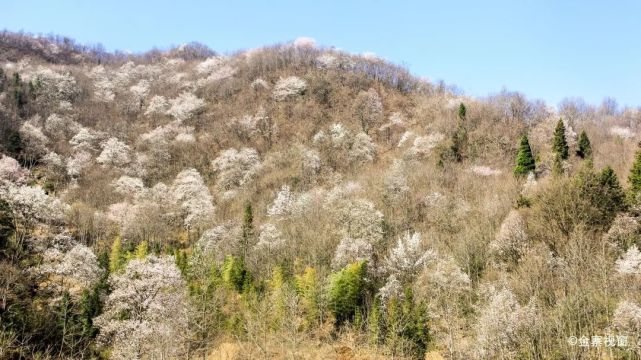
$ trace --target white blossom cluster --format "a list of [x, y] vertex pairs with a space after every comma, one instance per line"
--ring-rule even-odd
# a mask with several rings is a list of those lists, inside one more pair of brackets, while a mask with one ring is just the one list
[[257, 174], [261, 167], [261, 162], [258, 154], [256, 150], [251, 148], [243, 148], [239, 150], [231, 148], [221, 152], [219, 156], [211, 162], [212, 168], [217, 174], [217, 179], [216, 184], [219, 190], [225, 192], [224, 197], [231, 197], [237, 189], [242, 187], [251, 181]]
[[120, 140], [114, 137], [112, 137], [105, 141], [102, 145], [102, 151], [96, 160], [99, 164], [106, 166], [122, 167], [130, 162], [130, 152], [131, 150], [129, 146]]
[[425, 266], [436, 258], [436, 253], [432, 250], [425, 250], [421, 242], [421, 234], [417, 232], [412, 233], [408, 231], [398, 238], [396, 246], [390, 250], [389, 254], [385, 260], [385, 266], [388, 273], [394, 275], [400, 279], [411, 279]]
[[0, 158], [0, 181], [8, 181], [12, 182], [17, 185], [23, 185], [26, 181], [29, 174], [29, 171], [21, 166], [18, 161], [11, 157], [4, 155]]
[[443, 134], [438, 132], [424, 136], [419, 136], [415, 138], [412, 147], [407, 151], [406, 156], [410, 159], [423, 159], [430, 155], [433, 149], [442, 142], [446, 138]]
[[36, 270], [40, 274], [46, 276], [48, 280], [47, 284], [59, 294], [66, 290], [72, 295], [77, 298], [82, 292], [82, 290], [87, 289], [97, 282], [103, 271], [99, 266], [97, 258], [91, 249], [84, 245], [72, 242], [66, 246], [53, 246], [47, 249], [43, 254], [43, 260]]
[[0, 184], [0, 197], [8, 203], [14, 214], [19, 220], [29, 223], [41, 222], [46, 223], [58, 223], [63, 221], [68, 207], [58, 199], [47, 195], [42, 188], [23, 185], [18, 185], [5, 181]]
[[176, 120], [185, 121], [190, 119], [204, 108], [206, 102], [192, 93], [187, 92], [183, 92], [177, 97], [173, 99], [169, 100], [169, 109], [167, 110], [167, 114], [173, 116]]
[[503, 221], [499, 230], [495, 238], [490, 242], [489, 247], [490, 252], [498, 261], [511, 261], [516, 262], [524, 254], [527, 249], [527, 243], [528, 239], [525, 227], [525, 222], [520, 213], [516, 210], [512, 210]]
[[106, 298], [103, 313], [95, 319], [94, 323], [100, 329], [99, 340], [104, 346], [110, 347], [111, 359], [137, 359], [146, 356], [157, 358], [179, 358], [184, 356], [188, 337], [188, 322], [189, 304], [186, 286], [172, 256], [158, 257], [151, 255], [143, 259], [134, 259], [129, 261], [122, 273], [117, 273], [110, 276], [109, 281], [112, 291]]
[[628, 274], [637, 275], [641, 275], [641, 253], [636, 245], [632, 245], [621, 258], [616, 261], [616, 269], [619, 274], [627, 275]]
[[307, 84], [304, 80], [294, 76], [284, 78], [280, 78], [273, 88], [272, 94], [272, 98], [277, 101], [282, 101], [290, 99], [298, 96], [304, 93], [307, 88]]
[[172, 193], [176, 201], [180, 206], [184, 213], [184, 223], [187, 228], [201, 228], [212, 221], [215, 209], [213, 203], [213, 199], [199, 172], [195, 169], [187, 169], [178, 174], [172, 185]]

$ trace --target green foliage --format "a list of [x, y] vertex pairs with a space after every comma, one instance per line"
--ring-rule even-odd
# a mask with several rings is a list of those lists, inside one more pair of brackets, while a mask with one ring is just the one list
[[366, 262], [359, 262], [350, 264], [341, 270], [330, 275], [329, 282], [328, 296], [329, 308], [333, 313], [338, 325], [353, 318], [356, 310], [361, 306], [365, 290]]
[[560, 176], [564, 174], [563, 162], [562, 158], [560, 154], [556, 153], [554, 156], [553, 165], [552, 171], [554, 176]]
[[559, 119], [556, 126], [553, 137], [553, 143], [552, 148], [553, 152], [559, 155], [562, 160], [568, 159], [569, 155], [569, 149], [565, 135], [565, 127], [562, 119]]
[[578, 140], [578, 148], [576, 152], [577, 156], [578, 156], [583, 159], [591, 159], [592, 157], [592, 150], [590, 141], [585, 131], [583, 130], [580, 134]]
[[459, 119], [464, 120], [465, 120], [466, 116], [466, 107], [462, 102], [459, 106], [458, 111], [458, 115]]
[[188, 262], [187, 255], [185, 251], [180, 249], [175, 249], [174, 253], [176, 264], [176, 265], [183, 275], [187, 275], [188, 266]]
[[243, 257], [246, 257], [249, 247], [249, 245], [252, 240], [254, 235], [253, 218], [253, 212], [251, 202], [246, 202], [244, 209], [243, 217], [242, 234], [242, 238], [241, 247], [242, 245], [241, 253]]
[[147, 241], [141, 241], [143, 242], [139, 243], [135, 250], [135, 255], [134, 255], [136, 259], [144, 259], [148, 254], [149, 250]]
[[307, 267], [302, 275], [297, 275], [295, 279], [296, 287], [301, 300], [301, 305], [305, 318], [305, 328], [311, 328], [319, 323], [320, 317], [320, 287], [318, 275], [315, 269], [311, 267]]
[[616, 175], [611, 167], [607, 166], [599, 173], [598, 182], [600, 190], [597, 194], [600, 197], [596, 199], [596, 202], [606, 218], [613, 218], [617, 212], [625, 210], [625, 194]]
[[109, 269], [111, 273], [117, 272], [121, 269], [123, 265], [122, 250], [122, 243], [119, 235], [114, 240], [111, 247], [109, 258]]
[[527, 175], [529, 172], [534, 171], [536, 166], [535, 162], [529, 142], [527, 135], [523, 135], [520, 140], [519, 148], [516, 160], [516, 165], [513, 171], [514, 175], [518, 177]]
[[629, 175], [628, 180], [630, 187], [630, 191], [635, 197], [641, 190], [641, 143], [639, 143], [639, 149], [636, 153], [634, 162]]
[[14, 234], [15, 230], [12, 213], [11, 209], [6, 201], [0, 199], [0, 251], [2, 251], [7, 247], [10, 237]]
[[377, 296], [368, 314], [367, 323], [368, 337], [370, 344], [375, 346], [379, 344], [382, 339], [382, 335], [381, 322], [382, 322], [381, 315], [381, 307], [380, 300]]
[[233, 256], [227, 256], [222, 267], [222, 276], [223, 284], [228, 288], [241, 292], [247, 288], [248, 283], [250, 283], [250, 275], [247, 270], [243, 259]]

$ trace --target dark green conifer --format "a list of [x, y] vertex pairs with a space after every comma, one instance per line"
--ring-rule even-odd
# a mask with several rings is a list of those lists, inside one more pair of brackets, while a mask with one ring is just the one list
[[592, 150], [590, 141], [585, 131], [582, 131], [579, 136], [578, 141], [578, 148], [576, 153], [580, 158], [585, 159], [591, 159], [592, 155]]
[[531, 149], [527, 135], [523, 135], [520, 140], [519, 148], [516, 160], [516, 165], [513, 171], [515, 176], [525, 176], [530, 172], [535, 170], [535, 161]]
[[562, 160], [568, 159], [569, 155], [569, 148], [566, 140], [565, 133], [565, 127], [562, 119], [559, 119], [554, 132], [552, 149], [554, 153], [558, 154]]

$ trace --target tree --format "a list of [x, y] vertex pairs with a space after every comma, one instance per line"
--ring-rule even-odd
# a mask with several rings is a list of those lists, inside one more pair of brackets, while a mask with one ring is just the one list
[[[519, 148], [516, 160], [516, 165], [513, 171], [514, 175], [518, 177], [525, 176], [530, 172], [534, 171], [536, 167], [532, 152], [527, 135], [523, 135], [520, 140]], [[640, 166], [640, 172], [641, 170], [641, 164]]]
[[254, 237], [253, 216], [253, 212], [251, 202], [247, 201], [245, 205], [244, 209], [242, 231], [241, 250], [242, 258], [245, 259], [249, 250], [250, 242], [252, 242]]
[[272, 96], [274, 100], [278, 101], [282, 101], [297, 97], [298, 96], [304, 94], [307, 88], [307, 84], [306, 81], [295, 76], [291, 76], [284, 78], [280, 78], [275, 85], [272, 92]]
[[109, 271], [112, 273], [116, 272], [120, 270], [122, 266], [122, 245], [120, 237], [118, 235], [112, 244], [109, 257]]
[[625, 194], [619, 182], [616, 174], [611, 167], [606, 166], [599, 175], [598, 181], [601, 188], [601, 194], [599, 203], [604, 213], [608, 214], [608, 218], [614, 218], [617, 212], [625, 210]]
[[10, 238], [15, 231], [15, 225], [13, 221], [13, 216], [9, 204], [5, 201], [0, 199], [0, 251], [4, 250], [8, 244]]
[[125, 359], [140, 358], [144, 354], [154, 358], [185, 358], [189, 333], [188, 322], [190, 308], [186, 285], [172, 256], [159, 257], [151, 255], [142, 260], [133, 258], [125, 267], [121, 273], [111, 274], [109, 281], [112, 291], [106, 298], [103, 313], [95, 319], [96, 326], [100, 329], [99, 342], [104, 345], [111, 346], [111, 359]]
[[590, 141], [585, 131], [584, 130], [580, 133], [578, 141], [578, 148], [576, 153], [580, 158], [585, 159], [591, 159], [592, 157], [592, 149]]
[[354, 114], [359, 121], [363, 132], [368, 133], [369, 129], [375, 126], [379, 123], [382, 118], [383, 112], [383, 106], [380, 97], [375, 89], [372, 88], [367, 91], [362, 91], [358, 94], [354, 104]]
[[639, 143], [639, 148], [636, 153], [634, 162], [629, 174], [628, 181], [630, 185], [630, 189], [631, 193], [635, 196], [641, 191], [641, 143]]
[[569, 156], [569, 149], [565, 135], [565, 126], [562, 120], [563, 119], [559, 119], [554, 132], [553, 139], [553, 144], [552, 148], [553, 152], [559, 155], [562, 160], [566, 160]]
[[317, 272], [313, 267], [307, 267], [302, 275], [297, 275], [295, 279], [296, 287], [301, 299], [301, 306], [305, 316], [305, 321], [304, 326], [309, 329], [317, 325], [321, 318], [320, 305], [320, 297], [321, 297], [319, 280]]
[[130, 162], [130, 147], [123, 142], [118, 139], [114, 137], [107, 140], [103, 145], [103, 150], [100, 155], [96, 159], [96, 161], [101, 164], [106, 166], [109, 165], [118, 167], [125, 165]]
[[347, 265], [346, 267], [339, 271], [330, 275], [328, 292], [329, 308], [333, 313], [338, 325], [346, 321], [353, 319], [355, 313], [362, 304], [365, 288], [366, 262], [362, 261]]
[[465, 120], [466, 118], [466, 107], [463, 102], [459, 105], [458, 112], [458, 116], [460, 120]]
[[245, 289], [246, 284], [250, 281], [250, 275], [247, 270], [243, 259], [233, 256], [227, 256], [223, 264], [221, 272], [223, 283], [226, 286], [231, 289], [241, 292]]

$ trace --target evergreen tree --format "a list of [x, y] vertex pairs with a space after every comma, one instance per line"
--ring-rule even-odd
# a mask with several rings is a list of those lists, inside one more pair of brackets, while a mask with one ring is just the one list
[[590, 141], [585, 131], [582, 131], [579, 136], [578, 141], [578, 148], [576, 153], [580, 158], [585, 159], [591, 159], [592, 155], [592, 150]]
[[458, 114], [459, 119], [464, 120], [465, 120], [466, 116], [466, 108], [464, 104], [462, 103], [459, 105]]
[[552, 149], [554, 153], [559, 154], [561, 160], [566, 160], [569, 156], [569, 148], [566, 140], [565, 133], [565, 127], [562, 119], [559, 119], [554, 132], [553, 139], [553, 144]]
[[555, 176], [560, 176], [564, 174], [563, 163], [562, 158], [560, 154], [556, 153], [555, 155], [554, 153], [553, 167], [552, 171]]
[[535, 161], [531, 149], [527, 135], [523, 135], [520, 140], [519, 148], [516, 160], [516, 165], [513, 171], [515, 176], [525, 176], [530, 172], [535, 170]]
[[248, 273], [245, 267], [245, 264], [242, 258], [238, 258], [234, 256], [227, 256], [223, 264], [222, 271], [222, 279], [224, 284], [227, 288], [242, 292], [247, 283]]
[[361, 261], [347, 265], [344, 269], [330, 275], [328, 293], [329, 308], [333, 313], [338, 325], [346, 321], [351, 320], [362, 303], [365, 286], [366, 263]]
[[121, 269], [123, 264], [122, 259], [122, 245], [120, 237], [118, 235], [112, 244], [110, 253], [109, 258], [109, 269], [111, 273], [116, 272]]
[[602, 204], [601, 207], [606, 214], [613, 216], [618, 212], [625, 210], [625, 194], [616, 174], [611, 167], [607, 166], [601, 171], [598, 179], [602, 192], [600, 204]]
[[135, 253], [135, 258], [138, 259], [143, 259], [147, 256], [149, 251], [148, 244], [146, 241], [142, 241], [136, 248]]
[[639, 149], [636, 153], [634, 162], [629, 175], [628, 180], [630, 187], [631, 194], [634, 198], [641, 190], [641, 143], [639, 143]]

